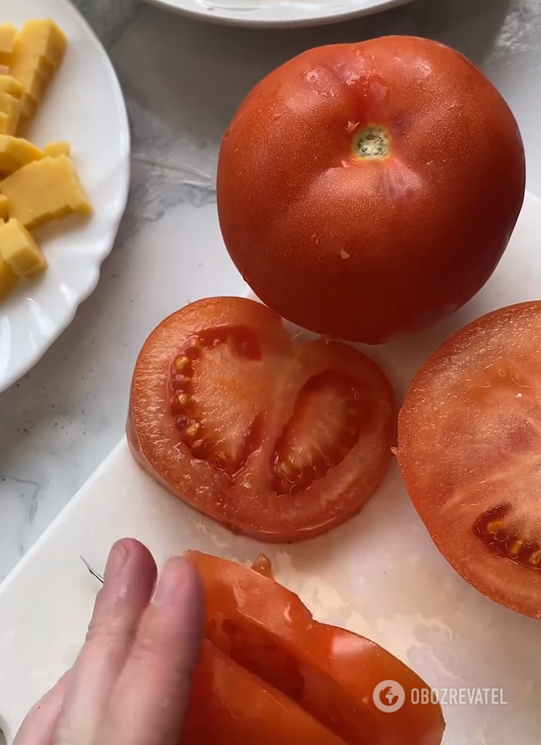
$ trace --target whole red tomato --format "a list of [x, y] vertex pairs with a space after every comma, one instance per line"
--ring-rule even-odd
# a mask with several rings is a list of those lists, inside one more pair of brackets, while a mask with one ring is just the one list
[[262, 80], [243, 101], [224, 137], [219, 160], [217, 189], [219, 216], [225, 244], [236, 265], [259, 298], [289, 320], [316, 332], [348, 340], [376, 343], [416, 329], [452, 313], [477, 293], [493, 272], [507, 244], [522, 205], [525, 185], [524, 151], [516, 122], [503, 98], [483, 74], [459, 53], [431, 40], [407, 37], [386, 37], [357, 44], [335, 45], [312, 49], [291, 60]]

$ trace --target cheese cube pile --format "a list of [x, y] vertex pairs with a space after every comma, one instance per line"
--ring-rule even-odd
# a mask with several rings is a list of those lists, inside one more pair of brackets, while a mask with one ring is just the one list
[[92, 208], [81, 183], [72, 160], [70, 143], [61, 141], [51, 142], [41, 149], [27, 139], [17, 136], [20, 126], [31, 119], [43, 101], [48, 87], [55, 73], [62, 63], [67, 47], [67, 38], [51, 19], [27, 21], [19, 31], [9, 23], [0, 25], [0, 301], [9, 295], [21, 279], [30, 278], [43, 272], [47, 266], [47, 260], [31, 231], [48, 221], [61, 219], [71, 214], [91, 215]]
[[60, 66], [67, 48], [67, 40], [64, 34], [51, 19], [27, 21], [19, 32], [10, 24], [0, 25], [0, 67], [6, 68], [6, 74], [0, 75], [0, 134], [15, 135], [20, 121], [27, 121], [31, 119], [42, 102], [46, 91], [55, 73]]
[[15, 38], [9, 67], [10, 75], [23, 85], [23, 92], [21, 98], [22, 116], [27, 119], [31, 119], [44, 97], [45, 92], [55, 73], [62, 61], [67, 47], [67, 40], [64, 34], [52, 20], [33, 20], [25, 23]]
[[24, 89], [22, 84], [12, 76], [2, 74], [0, 77], [0, 134], [14, 135], [17, 131], [19, 124], [22, 111], [22, 97]]

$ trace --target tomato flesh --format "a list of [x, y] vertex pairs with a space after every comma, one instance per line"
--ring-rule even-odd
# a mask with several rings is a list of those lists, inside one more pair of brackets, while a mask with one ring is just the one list
[[298, 341], [287, 334], [278, 315], [261, 304], [241, 298], [216, 298], [199, 301], [170, 316], [150, 335], [138, 359], [133, 378], [128, 425], [128, 439], [136, 460], [168, 489], [205, 514], [242, 533], [271, 541], [295, 541], [321, 534], [356, 514], [382, 481], [388, 467], [394, 432], [395, 403], [391, 387], [380, 369], [362, 353], [346, 345], [320, 340]]
[[414, 378], [399, 417], [398, 458], [410, 496], [439, 549], [455, 569], [478, 590], [500, 603], [529, 616], [541, 617], [541, 515], [538, 505], [541, 475], [541, 302], [532, 302], [503, 308], [480, 318], [454, 335], [427, 361]]
[[[270, 562], [261, 556], [252, 570], [229, 561], [190, 550], [186, 557], [198, 569], [206, 591], [207, 603], [206, 635], [215, 648], [257, 679], [264, 689], [286, 697], [297, 718], [302, 710], [311, 721], [317, 722], [331, 735], [350, 745], [404, 745], [407, 736], [407, 745], [440, 745], [444, 724], [439, 705], [414, 706], [411, 702], [411, 688], [426, 689], [426, 684], [408, 668], [387, 652], [371, 642], [350, 632], [316, 622], [297, 596], [273, 580]], [[388, 678], [403, 685], [407, 695], [402, 709], [393, 713], [380, 712], [374, 704], [372, 696], [375, 685]], [[228, 698], [236, 699], [237, 694], [235, 688], [223, 693], [222, 706], [234, 712], [235, 705], [228, 702]], [[208, 706], [204, 701], [193, 700], [195, 708]], [[298, 742], [312, 742], [299, 736]]]

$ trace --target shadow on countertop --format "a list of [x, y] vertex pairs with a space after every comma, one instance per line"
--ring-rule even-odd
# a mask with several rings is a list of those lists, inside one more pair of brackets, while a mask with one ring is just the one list
[[[358, 18], [337, 24], [309, 28], [267, 29], [233, 27], [198, 21], [155, 7], [147, 9], [144, 13], [151, 26], [155, 23], [167, 25], [170, 34], [178, 35], [178, 44], [185, 46], [185, 56], [195, 58], [204, 50], [205, 54], [218, 59], [226, 48], [230, 59], [234, 50], [239, 63], [264, 58], [273, 67], [304, 50], [318, 45], [354, 41], [390, 34], [416, 35], [436, 39], [460, 50], [478, 65], [482, 65], [501, 29], [509, 12], [521, 0], [416, 0], [410, 3], [388, 11]], [[252, 82], [260, 78], [259, 72], [252, 68]], [[272, 48], [274, 55], [268, 54]]]
[[152, 6], [145, 7], [129, 25], [110, 51], [126, 95], [134, 133], [134, 150], [139, 151], [142, 139], [146, 140], [145, 151], [150, 152], [162, 142], [175, 141], [180, 135], [212, 146], [217, 143], [241, 100], [260, 79], [286, 60], [311, 47], [324, 44], [358, 41], [377, 36], [392, 34], [417, 35], [437, 39], [461, 51], [481, 67], [493, 53], [515, 0], [417, 0], [395, 9], [333, 25], [298, 29], [267, 29], [230, 27], [199, 21]]

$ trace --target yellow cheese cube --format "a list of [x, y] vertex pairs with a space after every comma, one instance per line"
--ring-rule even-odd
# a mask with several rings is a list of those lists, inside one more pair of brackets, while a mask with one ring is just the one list
[[36, 40], [46, 38], [56, 47], [64, 52], [67, 47], [68, 41], [66, 36], [56, 23], [50, 19], [39, 19], [26, 21], [21, 30], [20, 37]]
[[50, 220], [64, 217], [71, 213], [75, 213], [86, 216], [92, 214], [92, 208], [85, 194], [72, 161], [64, 155], [54, 158], [48, 156], [22, 168], [0, 183], [0, 193], [7, 197], [9, 202], [10, 215], [20, 221], [26, 228], [31, 229]]
[[38, 107], [43, 99], [47, 85], [47, 81], [37, 73], [18, 73], [18, 79], [23, 85], [24, 91], [21, 100], [21, 114], [24, 119], [29, 120], [33, 118]]
[[12, 291], [18, 283], [18, 278], [8, 263], [0, 256], [0, 301], [4, 300]]
[[11, 95], [19, 99], [21, 98], [24, 89], [21, 83], [17, 79], [10, 75], [0, 75], [0, 91]]
[[16, 57], [15, 54], [10, 70], [10, 74], [17, 79], [21, 81], [21, 76], [31, 74], [38, 72], [47, 84], [50, 82], [56, 69], [43, 57], [38, 56], [28, 57], [30, 56]]
[[5, 196], [0, 194], [0, 220], [3, 221], [8, 219], [9, 213], [9, 204], [8, 200]]
[[0, 113], [10, 113], [12, 109], [14, 102], [20, 106], [20, 100], [8, 93], [0, 91]]
[[28, 121], [33, 118], [38, 107], [38, 105], [30, 96], [24, 95], [21, 102], [22, 107], [21, 114], [22, 118]]
[[57, 142], [52, 142], [45, 145], [44, 150], [44, 155], [53, 157], [54, 158], [64, 155], [71, 158], [71, 146], [69, 142], [59, 141]]
[[55, 71], [60, 65], [67, 46], [67, 39], [63, 33], [53, 21], [46, 19], [25, 22], [15, 41], [10, 70], [11, 75], [23, 85], [24, 91], [22, 99], [23, 106], [22, 115], [27, 119], [32, 118], [38, 105], [42, 102], [46, 89]]
[[17, 130], [21, 115], [22, 109], [21, 103], [17, 102], [19, 106], [18, 112], [14, 109], [10, 114], [2, 113], [0, 111], [0, 135], [14, 135]]
[[32, 162], [43, 158], [43, 154], [41, 150], [25, 139], [7, 135], [0, 135], [0, 174], [4, 176], [9, 175], [26, 165]]
[[55, 70], [60, 66], [67, 47], [67, 38], [54, 22], [49, 20], [42, 21], [30, 21], [25, 23], [15, 40], [12, 59], [10, 67], [13, 75], [17, 78], [17, 73], [38, 70], [46, 79], [50, 79]]
[[21, 114], [22, 106], [20, 100], [9, 94], [0, 91], [0, 115], [2, 119], [0, 122], [0, 134], [15, 135]]
[[17, 33], [16, 27], [9, 23], [0, 26], [0, 65], [9, 67], [11, 63], [15, 40]]
[[22, 70], [36, 64], [42, 65], [42, 73], [51, 76], [61, 63], [66, 49], [58, 48], [48, 37], [26, 37], [19, 35], [16, 40], [10, 69], [18, 67]]
[[[15, 117], [13, 113], [9, 114], [3, 113], [0, 112], [0, 135], [7, 134], [13, 135], [15, 122]], [[19, 104], [21, 106], [20, 101]]]
[[[9, 265], [2, 257], [0, 253], [0, 302], [10, 293], [18, 281], [18, 278]], [[0, 226], [4, 224], [4, 219], [0, 218]], [[2, 207], [2, 203], [0, 200], [0, 211]], [[6, 201], [6, 207], [7, 205], [7, 199]]]
[[16, 219], [12, 219], [0, 226], [0, 254], [18, 277], [31, 277], [45, 270], [47, 266], [47, 262], [40, 248], [28, 230]]
[[48, 81], [37, 69], [33, 71], [18, 72], [12, 67], [12, 72], [14, 76], [22, 85], [24, 90], [23, 99], [28, 95], [37, 106], [42, 102], [48, 85]]

